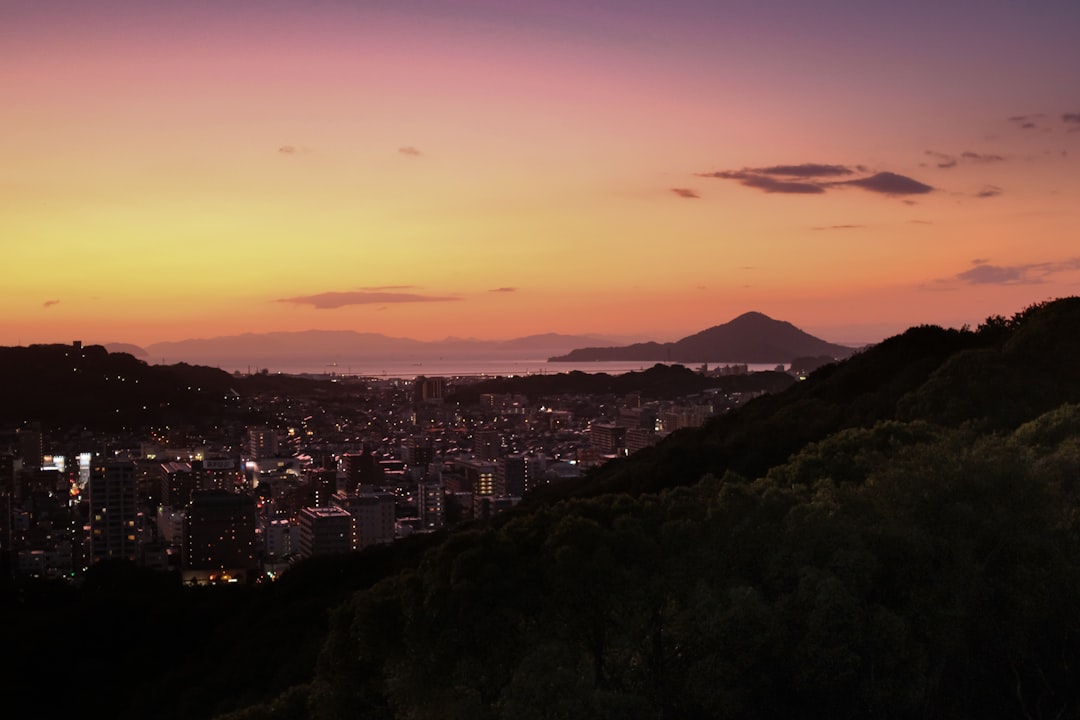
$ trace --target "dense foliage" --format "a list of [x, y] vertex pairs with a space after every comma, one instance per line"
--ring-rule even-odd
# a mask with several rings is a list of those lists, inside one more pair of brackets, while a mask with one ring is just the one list
[[1077, 663], [1080, 659], [1078, 492], [1080, 406], [1067, 406], [1003, 436], [893, 422], [844, 432], [817, 443], [753, 482], [731, 475], [635, 499], [621, 494], [571, 501], [490, 527], [454, 535], [410, 571], [382, 582], [339, 609], [306, 705], [296, 707], [317, 717], [578, 718], [930, 717], [935, 718], [1073, 716], [1079, 709]]

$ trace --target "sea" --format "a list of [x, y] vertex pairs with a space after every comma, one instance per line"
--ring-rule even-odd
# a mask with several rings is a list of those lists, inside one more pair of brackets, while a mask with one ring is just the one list
[[[545, 359], [494, 359], [442, 358], [414, 362], [362, 359], [355, 362], [340, 362], [318, 365], [299, 363], [267, 366], [268, 372], [293, 375], [414, 379], [419, 376], [432, 377], [502, 377], [567, 373], [575, 371], [616, 375], [647, 370], [655, 365], [675, 365], [671, 362], [623, 361], [562, 362], [549, 362]], [[710, 371], [728, 365], [743, 365], [739, 363], [683, 363], [689, 368], [699, 370], [706, 366]], [[746, 364], [749, 372], [774, 370], [785, 365], [774, 364]], [[262, 368], [248, 367], [221, 367], [225, 370], [242, 374], [257, 372]]]

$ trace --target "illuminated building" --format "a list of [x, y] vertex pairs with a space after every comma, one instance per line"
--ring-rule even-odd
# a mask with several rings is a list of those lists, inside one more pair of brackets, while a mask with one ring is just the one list
[[160, 483], [160, 498], [163, 505], [172, 508], [182, 508], [190, 502], [193, 492], [197, 489], [196, 480], [193, 474], [191, 464], [186, 462], [165, 462], [160, 465], [161, 470]]
[[371, 545], [392, 542], [395, 537], [396, 514], [395, 507], [395, 496], [389, 492], [353, 493], [338, 492], [331, 497], [331, 506], [346, 510], [354, 519], [353, 531], [354, 549], [361, 549]]
[[184, 520], [183, 575], [184, 582], [244, 582], [257, 567], [255, 548], [257, 520], [254, 499], [250, 496], [222, 491], [199, 491], [194, 493]]
[[435, 530], [444, 526], [445, 522], [444, 499], [444, 491], [441, 483], [422, 483], [417, 486], [417, 502], [419, 519], [423, 530]]
[[499, 432], [491, 429], [483, 429], [475, 431], [474, 436], [474, 454], [479, 457], [485, 460], [495, 460], [501, 456], [501, 446], [502, 440]]
[[347, 553], [354, 549], [354, 519], [351, 513], [340, 507], [309, 507], [302, 510], [297, 518], [299, 555], [302, 559], [316, 556]]
[[452, 464], [454, 469], [462, 472], [464, 476], [464, 481], [458, 490], [465, 491], [470, 491], [477, 495], [495, 495], [495, 484], [496, 464], [487, 461], [465, 458], [458, 458]]
[[136, 561], [137, 555], [137, 484], [134, 464], [129, 461], [97, 461], [92, 464], [88, 486], [90, 541], [89, 561], [94, 562], [105, 559], [120, 558]]
[[530, 470], [529, 463], [525, 457], [520, 455], [499, 459], [496, 464], [495, 485], [495, 494], [499, 496], [511, 496], [522, 497], [533, 484], [530, 480]]
[[248, 456], [253, 459], [273, 457], [277, 455], [279, 450], [277, 434], [275, 430], [265, 427], [253, 427], [247, 429], [248, 437]]

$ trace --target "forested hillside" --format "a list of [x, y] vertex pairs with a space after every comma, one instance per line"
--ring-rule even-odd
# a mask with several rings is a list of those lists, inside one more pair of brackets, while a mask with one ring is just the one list
[[458, 534], [427, 554], [420, 565], [359, 594], [338, 610], [313, 683], [248, 716], [310, 712], [319, 717], [638, 717], [642, 718], [787, 717], [1059, 717], [1077, 714], [1080, 658], [1080, 405], [1080, 300], [1068, 299], [990, 321], [975, 331], [919, 327], [816, 375], [785, 393], [769, 396], [590, 478], [589, 497], [547, 504], [498, 525]]

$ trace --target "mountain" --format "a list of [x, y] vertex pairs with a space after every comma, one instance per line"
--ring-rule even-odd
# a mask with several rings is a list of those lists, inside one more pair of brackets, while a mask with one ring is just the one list
[[838, 359], [850, 356], [855, 349], [827, 342], [802, 331], [790, 323], [773, 319], [759, 312], [747, 312], [725, 324], [719, 325], [670, 343], [645, 342], [621, 347], [589, 347], [576, 349], [565, 355], [548, 358], [551, 362], [611, 361], [667, 361], [685, 363], [725, 362], [744, 363], [786, 363], [803, 356], [826, 356]]
[[418, 361], [437, 358], [534, 359], [603, 340], [595, 336], [567, 335], [552, 333], [535, 335], [504, 341], [494, 341], [469, 338], [449, 338], [439, 341], [425, 341], [352, 331], [309, 330], [292, 332], [250, 333], [228, 336], [155, 343], [145, 347], [149, 361], [167, 363], [185, 362], [195, 364], [238, 368], [246, 365], [259, 367], [296, 366], [322, 367], [332, 363], [372, 360]]

